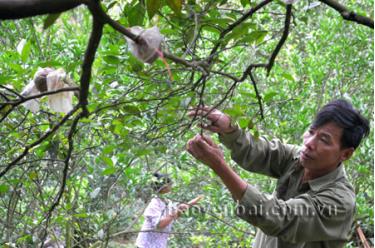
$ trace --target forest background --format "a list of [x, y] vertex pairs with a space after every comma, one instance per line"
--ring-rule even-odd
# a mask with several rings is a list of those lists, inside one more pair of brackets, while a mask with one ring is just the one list
[[[231, 116], [244, 128], [256, 136], [277, 137], [287, 143], [301, 144], [301, 137], [319, 107], [336, 98], [348, 99], [373, 123], [373, 50], [373, 1], [298, 1], [291, 6], [279, 1], [148, 0], [80, 1], [31, 1], [0, 1], [0, 97], [1, 101], [0, 190], [0, 247], [33, 247], [45, 243], [58, 242], [66, 247], [131, 247], [143, 221], [142, 212], [151, 196], [150, 180], [154, 171], [170, 174], [175, 183], [173, 192], [168, 197], [174, 201], [184, 202], [200, 194], [205, 196], [200, 205], [203, 209], [191, 215], [185, 215], [174, 225], [170, 240], [170, 247], [249, 247], [254, 237], [255, 228], [236, 217], [229, 211], [235, 204], [220, 180], [206, 167], [189, 156], [185, 150], [186, 141], [201, 130], [196, 126], [202, 119], [191, 119], [186, 116], [187, 108], [201, 104], [215, 106]], [[34, 114], [21, 105], [26, 99], [19, 94], [32, 78], [39, 67], [63, 68], [77, 85], [80, 95], [73, 100], [76, 107], [67, 114], [53, 112], [48, 107], [44, 96], [41, 110]], [[357, 195], [357, 211], [353, 228], [353, 237], [347, 247], [359, 247], [356, 227], [360, 226], [369, 242], [373, 242], [374, 161], [373, 130], [345, 166]], [[157, 25], [164, 36], [163, 53], [167, 60], [158, 59], [151, 65], [140, 62], [130, 53], [124, 34], [135, 39], [124, 27], [137, 26], [148, 28]], [[270, 194], [275, 186], [275, 180], [244, 171], [234, 163], [230, 163], [240, 175]], [[230, 162], [230, 154], [226, 153], [226, 159]]]

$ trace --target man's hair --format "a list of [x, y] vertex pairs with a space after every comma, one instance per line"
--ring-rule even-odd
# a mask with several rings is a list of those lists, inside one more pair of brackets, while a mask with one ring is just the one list
[[325, 105], [318, 113], [315, 118], [311, 126], [313, 128], [317, 128], [322, 126], [330, 122], [334, 123], [343, 129], [341, 140], [341, 148], [349, 148], [353, 147], [355, 149], [360, 145], [361, 140], [369, 134], [369, 121], [360, 114], [359, 111], [355, 110], [352, 105], [348, 101], [341, 99], [337, 100], [334, 100]]
[[155, 192], [159, 192], [163, 187], [167, 186], [167, 185], [172, 183], [172, 181], [167, 175], [156, 172], [156, 173], [153, 174], [154, 178], [153, 178], [151, 186]]

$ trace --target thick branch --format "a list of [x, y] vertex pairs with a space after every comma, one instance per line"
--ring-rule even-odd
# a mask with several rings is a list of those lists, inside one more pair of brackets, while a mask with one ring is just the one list
[[290, 23], [292, 14], [292, 5], [287, 5], [286, 8], [286, 16], [284, 26], [284, 30], [281, 38], [275, 49], [270, 58], [269, 62], [267, 66], [267, 74], [268, 76], [273, 66], [275, 60], [281, 48], [285, 42], [288, 36], [289, 32]]
[[[94, 61], [96, 52], [100, 42], [102, 36], [103, 30], [103, 23], [99, 19], [95, 17], [93, 12], [93, 23], [92, 30], [88, 46], [85, 53], [84, 60], [82, 66], [82, 72], [80, 82], [80, 88], [81, 88], [79, 101], [82, 107], [84, 116], [87, 116], [87, 109], [89, 89], [90, 79], [91, 77], [92, 65]], [[96, 3], [94, 6], [89, 5], [90, 11], [94, 11]], [[99, 3], [96, 4], [99, 5]]]
[[364, 25], [373, 29], [374, 29], [374, 20], [368, 17], [363, 16], [359, 15], [352, 11], [343, 5], [333, 0], [320, 0], [320, 2], [324, 3], [337, 11], [338, 11], [345, 20], [351, 21]]
[[119, 23], [115, 21], [106, 14], [102, 8], [100, 4], [94, 0], [89, 4], [89, 8], [93, 16], [99, 20], [103, 23], [107, 23], [108, 24], [113, 28], [126, 36], [130, 39], [137, 43], [141, 42], [145, 42], [141, 37], [134, 34], [126, 28]]
[[9, 19], [19, 19], [39, 15], [55, 13], [63, 12], [74, 8], [87, 1], [83, 0], [52, 0], [54, 1], [48, 0], [0, 0], [0, 20]]

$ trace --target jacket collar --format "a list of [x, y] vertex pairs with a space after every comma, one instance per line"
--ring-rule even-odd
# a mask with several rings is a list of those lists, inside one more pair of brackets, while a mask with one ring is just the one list
[[336, 168], [336, 169], [329, 173], [323, 176], [308, 181], [308, 183], [310, 187], [313, 191], [318, 191], [323, 187], [331, 183], [336, 181], [341, 178], [346, 177], [346, 172], [342, 163]]

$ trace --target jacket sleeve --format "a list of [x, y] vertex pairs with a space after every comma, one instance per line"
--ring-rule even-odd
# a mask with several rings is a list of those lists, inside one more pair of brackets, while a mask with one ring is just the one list
[[273, 140], [269, 140], [264, 137], [261, 137], [257, 139], [253, 137], [250, 133], [238, 128], [237, 130], [229, 134], [220, 135], [219, 138], [221, 142], [230, 150], [232, 159], [239, 165], [246, 170], [262, 174], [276, 178], [280, 177], [291, 163], [290, 162], [298, 153], [298, 147], [284, 144], [279, 140], [275, 139]]
[[343, 190], [337, 190], [327, 189], [312, 195], [308, 194], [303, 194], [285, 201], [274, 197], [268, 197], [249, 184], [244, 194], [237, 207], [236, 213], [239, 217], [262, 230], [265, 234], [278, 237], [285, 241], [292, 243], [329, 240], [348, 240], [350, 237], [350, 233], [355, 203], [354, 196], [347, 197], [348, 192]]

